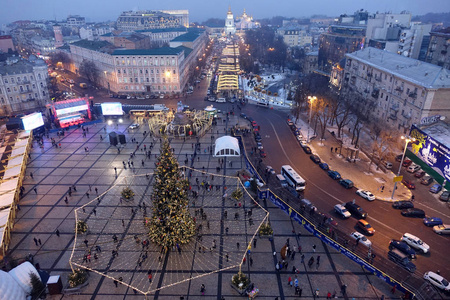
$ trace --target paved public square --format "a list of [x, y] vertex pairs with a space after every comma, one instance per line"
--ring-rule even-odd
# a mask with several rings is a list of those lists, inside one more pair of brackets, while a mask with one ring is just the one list
[[[259, 290], [258, 299], [298, 299], [288, 281], [288, 277], [294, 279], [293, 266], [300, 271], [297, 275], [303, 299], [313, 299], [313, 293], [319, 288], [319, 298], [325, 298], [328, 292], [342, 299], [380, 299], [383, 294], [387, 300], [392, 297], [391, 288], [376, 277], [366, 272], [358, 265], [319, 241], [268, 201], [262, 200], [256, 204], [249, 195], [245, 195], [241, 205], [224, 196], [238, 187], [237, 173], [245, 168], [244, 158], [225, 158], [223, 163], [211, 155], [207, 147], [213, 147], [214, 140], [238, 123], [245, 127], [247, 120], [232, 115], [228, 123], [222, 120], [200, 139], [200, 151], [193, 158], [195, 139], [171, 139], [171, 146], [181, 166], [188, 166], [185, 172], [194, 190], [199, 191], [199, 198], [190, 200], [191, 212], [203, 226], [201, 239], [194, 239], [179, 252], [171, 251], [166, 255], [161, 255], [158, 246], [151, 244], [144, 248], [139, 242], [146, 239], [145, 217], [151, 216], [152, 175], [155, 168], [155, 154], [159, 155], [160, 140], [152, 138], [145, 123], [135, 130], [127, 130], [133, 119], [117, 125], [99, 123], [87, 125], [86, 138], [80, 128], [69, 129], [63, 137], [57, 137], [56, 132], [49, 135], [62, 145], [56, 149], [46, 137], [43, 150], [34, 143], [24, 182], [25, 194], [21, 200], [9, 250], [11, 257], [23, 258], [30, 253], [34, 256], [34, 262], [52, 275], [61, 275], [66, 288], [67, 276], [71, 271], [69, 260], [91, 269], [88, 285], [81, 290], [79, 295], [52, 295], [47, 299], [143, 299], [146, 292], [149, 299], [203, 299], [242, 298], [230, 285], [231, 278], [239, 269], [240, 262], [246, 258], [241, 268]], [[294, 260], [289, 259], [287, 268], [280, 271], [275, 270], [275, 263], [281, 260], [280, 251], [288, 239], [293, 249], [301, 247], [306, 262], [301, 263], [301, 254], [297, 253]], [[274, 232], [273, 240], [256, 237], [256, 248], [252, 240], [259, 225], [268, 215]], [[127, 144], [119, 151], [109, 144], [108, 134], [111, 130], [126, 134]], [[89, 227], [88, 233], [74, 237], [76, 214], [79, 219], [86, 220]], [[128, 185], [135, 193], [134, 201], [120, 201], [120, 191]], [[99, 258], [84, 262], [84, 257], [96, 245], [101, 245], [101, 252], [91, 251]], [[211, 190], [196, 186], [196, 178], [214, 185]], [[320, 257], [320, 264], [314, 263], [311, 268], [306, 265], [311, 256]], [[342, 284], [347, 284], [347, 296], [341, 293]], [[144, 154], [154, 142], [150, 158]], [[201, 283], [206, 285], [205, 296], [200, 293]], [[130, 153], [134, 153], [133, 166], [129, 167]], [[200, 208], [208, 216], [200, 221]], [[124, 280], [116, 288], [113, 278]], [[146, 277], [150, 269], [153, 273], [152, 282]], [[249, 221], [248, 211], [251, 207], [253, 225]], [[251, 254], [246, 256], [247, 245], [251, 246]], [[111, 252], [116, 248], [118, 256], [112, 257]], [[35, 246], [34, 238], [41, 242]], [[67, 192], [72, 188], [72, 196]], [[223, 218], [226, 210], [228, 218]], [[393, 295], [398, 299], [400, 294]]]

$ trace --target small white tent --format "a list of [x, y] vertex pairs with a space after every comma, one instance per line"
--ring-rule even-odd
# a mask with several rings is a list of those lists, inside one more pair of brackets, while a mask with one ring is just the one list
[[240, 156], [240, 150], [238, 141], [236, 138], [229, 136], [225, 136], [218, 138], [215, 142], [214, 157], [235, 157]]

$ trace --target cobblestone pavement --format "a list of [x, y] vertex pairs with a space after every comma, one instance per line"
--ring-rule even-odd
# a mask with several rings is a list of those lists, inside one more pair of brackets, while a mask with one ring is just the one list
[[[115, 186], [118, 182], [120, 187], [127, 185], [138, 192], [141, 202], [151, 203], [149, 198], [152, 178], [147, 179], [144, 174], [150, 174], [154, 171], [155, 153], [159, 153], [159, 139], [154, 147], [150, 159], [146, 158], [143, 151], [138, 149], [134, 159], [134, 168], [124, 168], [123, 161], [127, 163], [131, 152], [154, 141], [149, 135], [143, 133], [149, 129], [143, 124], [137, 130], [126, 130], [129, 124], [109, 125], [102, 123], [87, 125], [89, 131], [84, 139], [81, 128], [70, 129], [62, 139], [51, 133], [61, 144], [61, 148], [52, 148], [50, 140], [46, 138], [44, 150], [34, 146], [26, 174], [33, 172], [33, 178], [27, 176], [24, 182], [25, 194], [21, 200], [9, 252], [12, 257], [20, 259], [31, 253], [41, 269], [48, 271], [52, 275], [61, 275], [65, 287], [70, 270], [69, 261], [75, 240], [74, 231], [76, 208], [82, 218], [97, 217], [93, 229], [100, 230], [87, 236], [90, 244], [103, 240], [106, 256], [111, 250], [111, 235], [132, 236], [143, 218], [135, 203], [119, 203], [119, 198], [111, 194], [99, 201], [90, 202], [96, 195], [95, 189], [101, 194]], [[325, 298], [328, 292], [335, 293], [339, 299], [379, 299], [384, 294], [386, 300], [393, 296], [399, 298], [398, 292], [392, 296], [389, 286], [342, 255], [318, 240], [269, 202], [261, 201], [261, 206], [269, 212], [269, 219], [275, 233], [272, 240], [257, 237], [256, 247], [251, 243], [255, 229], [248, 230], [237, 225], [230, 225], [229, 238], [223, 230], [212, 229], [218, 244], [213, 254], [200, 252], [194, 246], [191, 254], [183, 256], [183, 260], [176, 259], [173, 252], [166, 256], [158, 276], [154, 279], [152, 289], [146, 280], [133, 281], [132, 276], [146, 274], [146, 269], [136, 271], [136, 259], [142, 252], [141, 247], [129, 247], [113, 260], [115, 265], [109, 269], [104, 265], [97, 266], [111, 278], [90, 272], [89, 285], [81, 289], [78, 295], [52, 295], [47, 299], [143, 299], [143, 295], [120, 282], [116, 288], [112, 278], [123, 277], [124, 283], [137, 282], [140, 290], [156, 290], [147, 297], [153, 299], [179, 299], [180, 295], [187, 299], [233, 299], [242, 297], [230, 286], [231, 277], [239, 270], [237, 266], [242, 259], [242, 249], [237, 250], [236, 241], [241, 241], [241, 248], [248, 243], [252, 245], [251, 254], [242, 265], [242, 269], [259, 290], [258, 299], [297, 299], [293, 288], [288, 283], [288, 278], [296, 276], [302, 291], [302, 299], [313, 299], [313, 294], [318, 290], [320, 298]], [[210, 173], [217, 173], [218, 159], [209, 154], [204, 148], [212, 145], [214, 139], [225, 134], [226, 130], [237, 123], [246, 126], [245, 120], [233, 115], [228, 123], [220, 120], [212, 130], [200, 139], [201, 150], [194, 160], [189, 162], [193, 168]], [[235, 209], [234, 205], [216, 194], [212, 197], [205, 192], [201, 199], [209, 210], [211, 222], [221, 219], [220, 211], [226, 209], [231, 212]], [[301, 254], [297, 253], [294, 259], [287, 259], [287, 268], [277, 272], [275, 265], [280, 259], [280, 251], [287, 240], [305, 255], [305, 262], [301, 262]], [[181, 165], [193, 153], [192, 140], [172, 140], [172, 145]], [[226, 158], [219, 173], [223, 175], [234, 176], [245, 167], [243, 158]], [[110, 131], [124, 132], [128, 142], [119, 153], [105, 138]], [[82, 239], [77, 239], [75, 258], [80, 258], [85, 250]], [[194, 277], [207, 271], [214, 273], [164, 288], [160, 288], [186, 278]], [[124, 176], [141, 175], [138, 180], [124, 183]], [[308, 267], [307, 263], [312, 256], [316, 262], [319, 255], [321, 264]], [[70, 197], [67, 190], [74, 184], [77, 190]], [[347, 292], [345, 296], [340, 292], [343, 284], [347, 284]], [[202, 296], [200, 290], [201, 283], [206, 285], [206, 293]], [[41, 244], [36, 246], [32, 238], [41, 239]], [[229, 183], [225, 180], [221, 184], [222, 189]], [[295, 275], [292, 271], [294, 266], [299, 272]], [[201, 206], [197, 201], [197, 207], [191, 207], [192, 211]], [[57, 228], [60, 233], [59, 237], [54, 233]], [[216, 222], [217, 227], [227, 227]], [[85, 212], [79, 209], [85, 204]], [[138, 144], [129, 142], [134, 138]], [[117, 167], [117, 177], [113, 169]], [[227, 265], [227, 255], [231, 262]], [[96, 216], [92, 216], [94, 207]], [[194, 256], [205, 256], [199, 259]], [[68, 203], [64, 203], [67, 195]], [[131, 208], [135, 209], [131, 215]]]

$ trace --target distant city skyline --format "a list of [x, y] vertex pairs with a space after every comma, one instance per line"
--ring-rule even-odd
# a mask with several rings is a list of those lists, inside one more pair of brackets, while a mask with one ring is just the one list
[[322, 0], [310, 1], [288, 0], [277, 1], [259, 0], [243, 0], [214, 1], [192, 0], [188, 1], [174, 0], [168, 0], [163, 3], [151, 3], [141, 0], [119, 1], [93, 0], [63, 1], [50, 0], [32, 1], [19, 0], [15, 1], [3, 1], [0, 13], [0, 23], [5, 24], [20, 20], [64, 20], [70, 15], [79, 15], [85, 17], [88, 22], [115, 21], [121, 12], [131, 10], [189, 9], [190, 22], [201, 22], [211, 18], [219, 18], [224, 19], [230, 4], [234, 16], [241, 15], [244, 10], [256, 19], [269, 18], [276, 16], [292, 17], [299, 18], [314, 15], [325, 15], [331, 17], [335, 17], [341, 14], [351, 14], [358, 10], [363, 9], [370, 13], [383, 12], [399, 13], [406, 10], [415, 15], [420, 15], [432, 12], [450, 12], [450, 1], [446, 0], [363, 0], [359, 1], [351, 0]]

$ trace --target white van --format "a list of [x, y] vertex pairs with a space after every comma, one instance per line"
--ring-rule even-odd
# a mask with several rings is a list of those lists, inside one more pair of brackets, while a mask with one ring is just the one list
[[287, 185], [288, 185], [286, 180], [284, 176], [280, 174], [279, 174], [277, 175], [276, 176], [278, 180], [279, 180], [282, 187], [287, 187]]
[[216, 101], [216, 102], [221, 103], [225, 103], [226, 101], [226, 99], [224, 98], [218, 98]]
[[388, 169], [392, 169], [393, 165], [391, 162], [385, 161], [384, 164], [385, 168]]
[[412, 163], [408, 168], [407, 171], [411, 173], [413, 173], [419, 170], [420, 170], [420, 166], [416, 164]]

